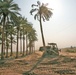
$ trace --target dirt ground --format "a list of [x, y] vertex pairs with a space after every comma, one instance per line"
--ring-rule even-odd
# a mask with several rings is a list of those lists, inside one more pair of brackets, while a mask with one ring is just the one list
[[[76, 75], [76, 53], [69, 53], [61, 51], [59, 54], [61, 54], [57, 57], [53, 58], [46, 58], [31, 72], [33, 72], [37, 75]], [[17, 59], [11, 59], [3, 61], [0, 61], [0, 75], [23, 75], [23, 73], [24, 73], [32, 68], [33, 66], [39, 59], [42, 55], [42, 52], [38, 51], [36, 52], [31, 55], [29, 55], [25, 57]]]

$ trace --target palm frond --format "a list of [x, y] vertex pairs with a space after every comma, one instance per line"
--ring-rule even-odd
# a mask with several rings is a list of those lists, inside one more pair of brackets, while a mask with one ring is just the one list
[[[47, 22], [52, 15], [53, 14], [51, 10], [54, 10], [52, 9], [47, 7], [48, 3], [44, 4], [44, 3], [41, 4], [38, 0], [37, 3], [38, 7], [31, 10], [31, 12], [30, 10], [31, 16], [33, 12], [37, 11], [34, 17], [35, 21], [36, 19], [39, 20], [40, 20], [40, 13], [41, 15], [41, 19], [42, 17], [43, 21], [47, 20]], [[37, 6], [34, 4], [32, 4], [32, 7]]]
[[4, 0], [10, 3], [12, 3], [14, 1], [12, 0]]
[[38, 13], [36, 13], [34, 17], [35, 21], [37, 19], [39, 22], [40, 20], [40, 14]]
[[20, 10], [20, 7], [19, 9], [18, 4], [12, 4], [10, 7], [11, 10], [16, 10], [16, 11]]
[[40, 1], [37, 1], [37, 3], [40, 7], [41, 4]]
[[44, 22], [45, 22], [45, 17], [43, 16], [41, 16]]
[[14, 12], [17, 16], [21, 16], [22, 15], [18, 12]]
[[38, 16], [38, 14], [35, 14], [35, 15], [34, 17], [35, 21]]
[[35, 5], [37, 7], [39, 5], [33, 4], [31, 5], [32, 9]]
[[34, 8], [36, 9], [32, 9], [30, 12], [31, 15], [33, 15], [31, 14], [39, 9]]

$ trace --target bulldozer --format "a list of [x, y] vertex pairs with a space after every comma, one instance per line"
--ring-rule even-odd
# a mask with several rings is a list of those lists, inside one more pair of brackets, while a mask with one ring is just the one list
[[[46, 55], [44, 52], [44, 55], [49, 56], [53, 56], [57, 55], [58, 56], [59, 55], [59, 51], [58, 47], [56, 43], [48, 43], [48, 46], [46, 46]], [[39, 51], [44, 51], [44, 47], [43, 46], [39, 48]]]
[[56, 43], [48, 43], [48, 44], [50, 47], [51, 54], [59, 55], [59, 51], [58, 47]]
[[43, 56], [43, 57], [47, 58], [45, 57], [55, 57], [59, 56], [59, 51], [56, 43], [48, 43], [48, 46], [46, 46], [46, 51], [44, 51]]

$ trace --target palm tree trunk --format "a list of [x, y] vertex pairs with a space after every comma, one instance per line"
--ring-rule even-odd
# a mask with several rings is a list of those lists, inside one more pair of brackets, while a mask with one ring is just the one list
[[28, 44], [28, 40], [27, 42], [28, 38], [27, 40], [27, 33], [26, 36], [26, 55], [28, 55], [28, 46], [27, 48]]
[[29, 53], [30, 55], [32, 51], [31, 50], [31, 40], [29, 40]]
[[32, 54], [33, 52], [33, 45], [32, 47]]
[[13, 53], [12, 48], [12, 32], [11, 35], [11, 52], [10, 56], [12, 56]]
[[31, 46], [29, 46], [29, 54], [31, 54]]
[[35, 54], [35, 40], [33, 43], [33, 51]]
[[18, 58], [18, 43], [19, 45], [18, 41], [18, 36], [19, 38], [18, 34], [19, 36], [18, 28], [17, 26], [17, 45], [16, 54], [16, 58]]
[[20, 35], [20, 54], [22, 54], [22, 40]]
[[6, 27], [6, 58], [8, 58], [8, 42], [7, 35], [8, 37], [7, 33], [8, 35], [7, 29], [7, 25]]
[[8, 58], [8, 46], [9, 48], [8, 43], [7, 41], [6, 53], [6, 58]]
[[[3, 52], [4, 56], [6, 54], [5, 43], [5, 37], [4, 38], [4, 44], [3, 48], [4, 46], [3, 50], [4, 48]], [[5, 33], [4, 35], [5, 36]]]
[[42, 24], [41, 19], [41, 13], [40, 16], [40, 25], [41, 33], [42, 37], [43, 47], [45, 47], [45, 42], [43, 32]]
[[22, 56], [24, 56], [25, 50], [25, 42], [24, 31], [24, 27], [23, 29], [23, 52]]
[[31, 44], [31, 53], [34, 53], [34, 41], [32, 41]]
[[6, 16], [4, 15], [3, 27], [2, 32], [2, 46], [1, 55], [1, 59], [4, 59], [4, 54], [3, 56], [4, 52], [4, 35], [5, 23]]

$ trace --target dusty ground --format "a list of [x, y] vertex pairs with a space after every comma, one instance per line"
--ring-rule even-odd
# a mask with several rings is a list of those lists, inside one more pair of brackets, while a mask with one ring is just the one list
[[[61, 54], [57, 57], [53, 58], [46, 58], [38, 65], [36, 69], [33, 70], [34, 73], [38, 75], [76, 75], [76, 53], [71, 53], [63, 52], [63, 51], [58, 54]], [[31, 55], [29, 55], [25, 57], [17, 59], [13, 59], [2, 61], [0, 61], [0, 75], [23, 75], [23, 73], [24, 73], [29, 70], [30, 70], [32, 66], [36, 63], [41, 56], [42, 54], [42, 52], [37, 52]]]

